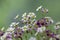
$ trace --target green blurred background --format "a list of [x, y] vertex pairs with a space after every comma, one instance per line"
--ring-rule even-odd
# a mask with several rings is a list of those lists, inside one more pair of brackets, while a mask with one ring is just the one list
[[60, 0], [0, 0], [0, 28], [4, 26], [7, 27], [8, 27], [11, 22], [15, 20], [13, 19], [18, 13], [20, 15], [20, 19], [22, 15], [24, 12], [28, 12], [26, 13], [31, 12], [35, 12], [37, 16], [37, 19], [42, 17], [44, 16], [42, 16], [40, 11], [38, 12], [36, 12], [36, 8], [40, 6], [40, 5], [44, 5], [42, 6], [49, 9], [48, 15], [47, 13], [46, 16], [49, 16], [53, 18], [55, 22], [56, 22], [60, 21]]

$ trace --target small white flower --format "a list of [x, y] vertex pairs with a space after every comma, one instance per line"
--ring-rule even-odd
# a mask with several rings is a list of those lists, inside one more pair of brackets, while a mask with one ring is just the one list
[[46, 27], [40, 27], [39, 29], [38, 27], [36, 34], [35, 32], [35, 37], [39, 32], [42, 33], [46, 30]]
[[17, 19], [19, 16], [20, 15], [15, 15], [17, 16], [13, 19]]
[[22, 17], [26, 17], [27, 13], [25, 12], [22, 16]]
[[31, 17], [31, 15], [27, 15], [27, 17]]
[[36, 15], [32, 12], [29, 12], [29, 15]]
[[41, 33], [46, 30], [46, 27], [41, 27], [37, 29], [37, 32], [41, 32]]
[[29, 21], [27, 20], [29, 19], [25, 17], [20, 21], [25, 22]]
[[46, 29], [46, 27], [42, 26], [44, 27], [41, 27], [44, 32]]
[[36, 17], [35, 13], [31, 12], [26, 16], [33, 18], [37, 18]]
[[60, 29], [60, 22], [57, 22], [55, 26], [54, 25], [54, 29], [57, 29], [55, 30]]
[[49, 23], [54, 23], [54, 22], [51, 17], [46, 17], [44, 18], [48, 19]]
[[10, 25], [10, 27], [12, 27], [19, 24], [19, 22], [15, 23], [17, 22], [12, 22]]
[[28, 40], [36, 40], [36, 38], [34, 37], [32, 37]]
[[9, 32], [13, 32], [15, 28], [10, 27], [5, 31]]
[[53, 29], [57, 29], [55, 30], [60, 29], [60, 26], [58, 25], [57, 25], [53, 27], [55, 28]]
[[42, 28], [38, 28], [37, 31], [38, 32], [43, 32]]
[[27, 21], [23, 19], [20, 21], [25, 22]]
[[46, 12], [48, 12], [48, 9], [44, 8], [46, 9]]
[[54, 21], [52, 19], [48, 20], [52, 23], [54, 23]]
[[57, 37], [55, 38], [60, 38], [60, 34], [59, 34], [55, 36]]
[[36, 10], [37, 11], [39, 11], [42, 7], [43, 6], [39, 6]]
[[28, 26], [26, 25], [22, 27], [23, 32], [24, 31], [28, 30]]
[[15, 25], [16, 23], [17, 22], [12, 22], [10, 26], [11, 27]]
[[48, 13], [48, 9], [44, 8], [43, 8], [40, 10], [44, 13]]

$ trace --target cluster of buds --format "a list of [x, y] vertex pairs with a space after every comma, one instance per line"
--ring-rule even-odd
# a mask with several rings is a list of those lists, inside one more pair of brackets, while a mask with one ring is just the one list
[[35, 13], [31, 12], [27, 15], [27, 13], [24, 13], [22, 16], [22, 20], [20, 20], [24, 23], [28, 23], [26, 24], [32, 23], [30, 22], [36, 18], [36, 17]]

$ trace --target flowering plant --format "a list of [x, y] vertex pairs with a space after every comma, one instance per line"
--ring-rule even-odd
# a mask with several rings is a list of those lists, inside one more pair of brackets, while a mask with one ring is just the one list
[[[10, 28], [9, 26], [5, 32], [4, 29], [6, 28], [3, 27], [1, 28], [0, 33], [0, 40], [60, 40], [60, 35], [59, 31], [60, 27], [60, 22], [57, 22], [53, 27], [52, 25], [53, 30], [56, 30], [54, 31], [53, 31], [49, 28], [51, 27], [50, 24], [51, 26], [54, 22], [52, 18], [50, 17], [45, 17], [41, 18], [38, 20], [36, 20], [36, 16], [34, 12], [31, 12], [27, 13], [29, 14], [25, 13], [22, 15], [22, 19], [18, 22], [13, 22], [10, 24]], [[46, 14], [47, 12], [48, 14], [48, 9], [44, 8], [41, 6], [37, 8], [36, 11], [39, 11], [40, 9], [41, 12]], [[14, 18], [15, 20], [19, 18], [19, 15], [18, 15]], [[20, 23], [23, 25], [25, 26], [20, 26]]]

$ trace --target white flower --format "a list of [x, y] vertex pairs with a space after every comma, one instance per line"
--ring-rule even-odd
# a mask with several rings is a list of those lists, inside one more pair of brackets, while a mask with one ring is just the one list
[[28, 30], [28, 26], [26, 25], [22, 27], [23, 32], [24, 31]]
[[48, 9], [45, 8], [46, 12], [48, 12]]
[[34, 37], [32, 37], [28, 40], [36, 40], [36, 38]]
[[35, 37], [39, 32], [42, 33], [46, 30], [46, 27], [40, 27], [39, 29], [38, 27], [36, 34], [35, 32]]
[[46, 30], [46, 27], [45, 28], [44, 26], [40, 28], [44, 31]]
[[48, 9], [44, 8], [43, 8], [40, 10], [44, 13], [48, 13]]
[[55, 28], [53, 29], [57, 29], [55, 30], [60, 29], [60, 26], [58, 25], [57, 25], [53, 27]]
[[49, 23], [53, 23], [54, 22], [51, 17], [46, 17], [44, 18], [48, 19]]
[[20, 21], [25, 22], [28, 20], [27, 15], [27, 13], [24, 13], [22, 16], [22, 20]]
[[48, 20], [52, 23], [54, 23], [54, 21], [52, 19]]
[[42, 7], [43, 6], [39, 6], [36, 10], [37, 11], [39, 11]]
[[57, 22], [55, 26], [54, 25], [54, 29], [57, 29], [55, 30], [60, 29], [60, 22]]
[[17, 22], [12, 22], [10, 26], [11, 27], [15, 25], [16, 23]]
[[25, 12], [22, 16], [23, 18], [26, 17], [27, 13]]
[[25, 22], [29, 21], [27, 20], [29, 19], [25, 17], [20, 21]]
[[23, 19], [20, 21], [25, 22], [27, 21]]
[[31, 12], [26, 16], [33, 18], [37, 18], [36, 17], [35, 13]]
[[5, 31], [9, 32], [13, 32], [15, 28], [10, 27]]
[[35, 15], [35, 13], [31, 12], [29, 13], [30, 17], [31, 15]]
[[41, 27], [37, 29], [37, 32], [41, 32], [41, 33], [46, 30], [46, 27]]
[[19, 16], [20, 15], [15, 15], [17, 16], [13, 19], [17, 19]]
[[55, 38], [60, 38], [60, 34], [59, 34], [55, 36], [57, 37]]
[[12, 22], [10, 26], [11, 27], [12, 27], [19, 24], [19, 22], [15, 23], [17, 22]]

